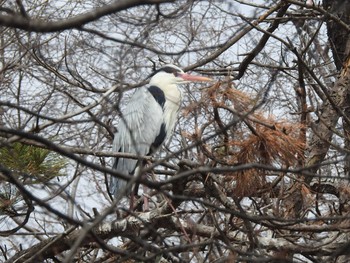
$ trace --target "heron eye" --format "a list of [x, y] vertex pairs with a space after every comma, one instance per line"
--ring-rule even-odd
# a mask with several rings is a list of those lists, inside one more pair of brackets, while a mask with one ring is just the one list
[[173, 73], [175, 77], [179, 77], [179, 72], [175, 72]]

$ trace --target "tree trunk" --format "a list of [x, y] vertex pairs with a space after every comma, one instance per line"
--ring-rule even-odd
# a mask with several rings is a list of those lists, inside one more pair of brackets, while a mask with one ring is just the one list
[[[347, 29], [338, 22], [330, 19], [327, 22], [327, 27], [329, 40], [332, 50], [335, 64], [340, 73], [338, 79], [329, 93], [329, 99], [324, 102], [320, 109], [318, 121], [312, 126], [313, 130], [308, 146], [309, 156], [306, 164], [314, 167], [309, 170], [313, 173], [317, 172], [329, 149], [333, 134], [333, 131], [340, 117], [346, 116], [350, 117], [350, 98], [350, 59], [349, 55], [350, 45], [350, 35]], [[350, 25], [350, 1], [334, 0], [324, 0], [323, 3], [324, 8], [344, 22], [345, 24]], [[346, 149], [350, 149], [350, 143], [349, 136], [350, 124], [343, 119], [343, 125], [345, 136], [344, 141]], [[313, 177], [309, 176], [304, 180], [309, 184]], [[346, 170], [350, 167], [349, 163], [345, 165]]]

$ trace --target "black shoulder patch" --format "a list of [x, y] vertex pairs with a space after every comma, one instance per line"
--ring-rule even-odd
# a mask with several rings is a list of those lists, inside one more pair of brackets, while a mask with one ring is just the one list
[[165, 95], [164, 93], [159, 87], [155, 86], [150, 86], [148, 89], [148, 90], [152, 95], [154, 98], [163, 109], [165, 102]]
[[152, 154], [161, 146], [164, 141], [166, 137], [166, 134], [165, 123], [162, 123], [159, 133], [155, 139], [151, 146], [150, 153], [149, 151], [148, 155]]

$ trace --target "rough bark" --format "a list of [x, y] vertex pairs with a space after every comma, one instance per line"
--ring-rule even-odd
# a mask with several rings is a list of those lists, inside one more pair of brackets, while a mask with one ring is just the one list
[[[312, 125], [313, 132], [308, 145], [309, 155], [307, 163], [308, 166], [315, 166], [311, 169], [311, 172], [316, 173], [324, 160], [329, 149], [333, 134], [333, 131], [340, 117], [350, 116], [349, 107], [350, 73], [350, 59], [349, 54], [350, 34], [336, 21], [331, 20], [327, 21], [327, 25], [329, 40], [333, 52], [334, 62], [339, 70], [341, 70], [338, 79], [331, 90], [329, 92], [329, 99], [324, 102], [319, 111], [318, 121]], [[323, 3], [324, 8], [347, 24], [350, 24], [350, 1], [328, 0], [324, 0]], [[345, 120], [344, 124], [344, 128], [346, 135], [350, 125]], [[306, 182], [310, 183], [313, 177], [306, 178]], [[349, 140], [345, 139], [346, 145], [349, 146]]]
[[[335, 127], [341, 115], [344, 115], [344, 110], [346, 107], [346, 99], [348, 95], [350, 87], [350, 58], [349, 56], [341, 73], [339, 78], [333, 87], [330, 92], [330, 97], [332, 101], [326, 100], [320, 109], [319, 114], [319, 118], [317, 122], [312, 125], [313, 132], [308, 146], [309, 153], [309, 157], [307, 163], [308, 166], [314, 166], [310, 169], [312, 173], [316, 173], [320, 167], [321, 164], [324, 160], [327, 153], [329, 149]], [[306, 178], [306, 182], [310, 183], [312, 179], [312, 176]]]

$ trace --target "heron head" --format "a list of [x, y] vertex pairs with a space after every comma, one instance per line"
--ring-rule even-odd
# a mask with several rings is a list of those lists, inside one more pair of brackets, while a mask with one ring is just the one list
[[206, 77], [200, 76], [191, 75], [187, 73], [186, 73], [180, 68], [176, 66], [171, 64], [167, 64], [153, 73], [150, 82], [150, 84], [159, 85], [169, 85], [187, 83], [189, 82], [212, 81], [212, 79]]

